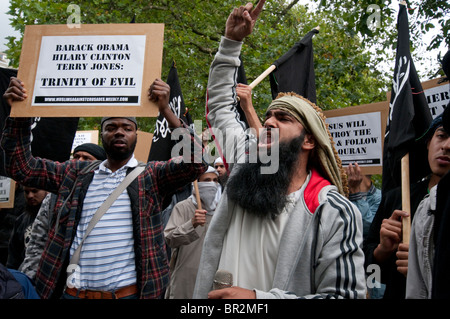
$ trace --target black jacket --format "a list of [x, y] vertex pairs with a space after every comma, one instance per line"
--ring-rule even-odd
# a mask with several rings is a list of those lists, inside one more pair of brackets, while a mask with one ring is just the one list
[[447, 173], [439, 182], [437, 187], [437, 199], [435, 217], [435, 231], [434, 235], [435, 241], [435, 252], [432, 277], [432, 299], [450, 299], [450, 292], [449, 288], [450, 284], [450, 244], [450, 191], [450, 173]]
[[0, 263], [0, 299], [24, 299], [25, 297], [21, 285], [15, 278], [8, 270], [5, 266]]
[[[380, 230], [383, 219], [389, 218], [396, 209], [402, 210], [401, 187], [390, 190], [383, 195], [379, 207], [371, 225], [367, 238], [363, 244], [363, 249], [365, 256], [365, 269], [371, 264], [377, 264], [373, 257], [373, 252], [380, 242]], [[381, 269], [381, 282], [387, 285], [383, 299], [404, 299], [406, 290], [406, 277], [397, 271], [396, 261], [397, 259], [395, 253], [384, 263], [379, 265]], [[420, 202], [428, 192], [428, 179], [411, 185], [410, 193], [411, 203], [411, 221]]]

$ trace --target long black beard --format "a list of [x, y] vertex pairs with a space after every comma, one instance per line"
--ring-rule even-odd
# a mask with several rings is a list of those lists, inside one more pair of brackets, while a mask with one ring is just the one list
[[241, 164], [237, 167], [238, 171], [231, 175], [227, 184], [227, 196], [248, 212], [262, 218], [270, 218], [275, 219], [283, 210], [287, 201], [288, 189], [296, 162], [298, 161], [304, 139], [304, 133], [299, 136], [286, 143], [280, 143], [279, 148], [279, 167], [277, 172], [273, 174], [261, 174], [261, 167], [265, 165], [269, 167], [270, 163], [266, 164], [261, 163], [258, 157], [258, 162]]

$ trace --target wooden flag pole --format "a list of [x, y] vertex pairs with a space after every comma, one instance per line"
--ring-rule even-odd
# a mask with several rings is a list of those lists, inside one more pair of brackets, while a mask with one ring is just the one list
[[252, 89], [257, 85], [266, 77], [272, 72], [274, 71], [276, 67], [275, 65], [272, 65], [268, 68], [259, 76], [249, 85]]
[[407, 217], [402, 217], [402, 242], [409, 245], [411, 223], [411, 219], [410, 214], [411, 214], [410, 203], [410, 187], [409, 164], [409, 152], [401, 160], [401, 172], [402, 204], [402, 210], [408, 213], [410, 215]]
[[[276, 69], [276, 66], [272, 64], [270, 67], [269, 67], [249, 85], [251, 89], [255, 89], [253, 88], [257, 85], [266, 77], [272, 72]], [[319, 30], [321, 28], [318, 26], [313, 29]]]
[[194, 182], [194, 189], [195, 189], [197, 205], [198, 209], [202, 209], [201, 201], [198, 188], [198, 183], [196, 179]]

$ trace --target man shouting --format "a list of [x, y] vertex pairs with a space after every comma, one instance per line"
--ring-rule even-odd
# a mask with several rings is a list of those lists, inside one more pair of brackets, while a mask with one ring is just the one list
[[[347, 190], [345, 175], [325, 124], [321, 110], [309, 101], [293, 93], [283, 93], [269, 105], [259, 139], [241, 123], [235, 113], [236, 97], [236, 75], [240, 62], [239, 58], [243, 39], [251, 33], [265, 1], [259, 1], [255, 8], [250, 4], [234, 9], [227, 20], [225, 33], [210, 70], [208, 89], [207, 120], [213, 129], [224, 134], [220, 147], [229, 166], [234, 163], [226, 188], [206, 236], [193, 298], [365, 298], [364, 256], [360, 247], [362, 242], [362, 224], [361, 215], [355, 206], [344, 196]], [[233, 287], [211, 291], [217, 270], [226, 271], [233, 276]], [[268, 154], [271, 158], [270, 162], [263, 156]], [[252, 150], [257, 150], [257, 156], [253, 156]]]

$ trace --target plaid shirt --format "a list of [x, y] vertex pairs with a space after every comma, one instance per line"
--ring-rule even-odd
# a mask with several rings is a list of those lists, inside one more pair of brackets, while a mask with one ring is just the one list
[[[30, 119], [16, 119], [8, 118], [5, 124], [1, 145], [5, 153], [5, 168], [9, 176], [24, 185], [46, 190], [58, 194], [52, 226], [36, 276], [36, 289], [42, 298], [59, 297], [66, 283], [66, 271], [69, 261], [69, 252], [81, 214], [83, 201], [88, 187], [93, 177], [93, 169], [85, 174], [79, 172], [91, 162], [71, 160], [61, 163], [33, 157], [30, 151]], [[137, 279], [137, 283], [141, 298], [160, 298], [169, 281], [169, 267], [165, 247], [161, 214], [163, 199], [173, 194], [176, 190], [198, 178], [207, 169], [207, 165], [203, 160], [195, 159], [192, 151], [191, 163], [186, 163], [177, 157], [166, 162], [147, 162], [146, 169], [127, 188], [130, 197], [133, 216]], [[201, 144], [191, 129], [184, 125], [190, 131], [193, 149], [201, 149]], [[59, 224], [55, 228], [56, 214], [60, 210]], [[73, 195], [68, 198], [75, 183]]]

